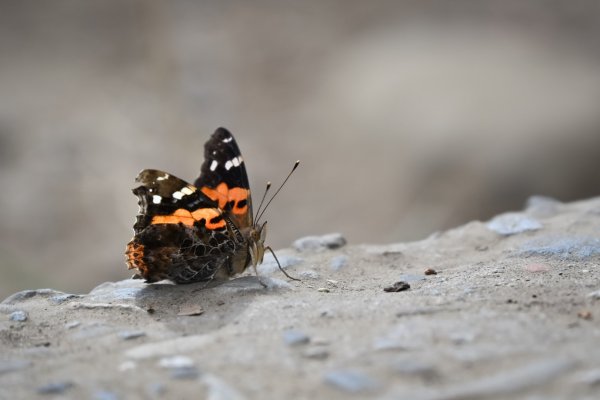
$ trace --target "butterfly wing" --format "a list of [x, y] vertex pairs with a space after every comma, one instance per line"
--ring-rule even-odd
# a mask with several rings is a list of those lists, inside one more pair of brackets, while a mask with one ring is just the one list
[[194, 186], [174, 176], [161, 171], [148, 169], [141, 172], [135, 180], [141, 184], [132, 191], [139, 199], [140, 210], [134, 227], [135, 237], [127, 244], [126, 257], [129, 268], [138, 270], [141, 276], [149, 282], [154, 282], [163, 279], [170, 279], [178, 283], [185, 283], [211, 279], [224, 265], [226, 270], [230, 269], [230, 257], [235, 251], [237, 241], [232, 238], [233, 227], [217, 204]]
[[205, 158], [201, 168], [201, 173], [194, 185], [200, 189], [205, 196], [217, 203], [219, 208], [223, 210], [229, 219], [239, 228], [250, 227], [253, 222], [251, 197], [249, 183], [245, 166], [240, 150], [232, 134], [226, 128], [218, 128], [206, 143], [204, 152]]

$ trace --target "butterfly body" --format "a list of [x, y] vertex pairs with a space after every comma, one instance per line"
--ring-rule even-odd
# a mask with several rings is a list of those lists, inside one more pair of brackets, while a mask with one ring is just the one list
[[128, 268], [137, 270], [139, 276], [150, 282], [168, 279], [176, 283], [189, 283], [233, 276], [242, 272], [250, 266], [256, 267], [263, 259], [265, 250], [266, 224], [255, 224], [252, 213], [252, 202], [246, 170], [237, 144], [230, 132], [223, 128], [218, 128], [205, 145], [205, 158], [199, 178], [192, 184], [162, 171], [149, 169], [141, 171], [135, 181], [141, 184], [132, 191], [138, 197], [140, 209], [134, 228], [134, 238], [128, 243], [125, 255]]

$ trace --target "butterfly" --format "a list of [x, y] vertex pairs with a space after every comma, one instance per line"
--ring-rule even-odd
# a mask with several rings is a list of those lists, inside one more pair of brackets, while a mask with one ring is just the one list
[[204, 145], [204, 159], [199, 177], [191, 184], [171, 174], [153, 169], [146, 169], [140, 172], [136, 179], [140, 185], [132, 190], [138, 198], [139, 210], [134, 227], [134, 238], [127, 244], [125, 256], [128, 268], [137, 270], [136, 277], [152, 282], [168, 279], [176, 283], [188, 283], [211, 280], [217, 278], [228, 278], [241, 273], [251, 265], [257, 275], [257, 266], [262, 263], [265, 252], [270, 250], [284, 275], [293, 280], [282, 268], [272, 249], [265, 244], [268, 223], [259, 221], [267, 207], [298, 166], [298, 160], [283, 183], [261, 211], [262, 206], [270, 186], [269, 182], [254, 218], [252, 200], [245, 164], [235, 138], [226, 128], [218, 128]]

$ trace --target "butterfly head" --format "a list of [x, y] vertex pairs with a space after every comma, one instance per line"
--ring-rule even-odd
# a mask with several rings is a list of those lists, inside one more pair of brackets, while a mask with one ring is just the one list
[[264, 257], [265, 247], [265, 242], [267, 230], [266, 227], [267, 223], [266, 221], [263, 223], [254, 225], [250, 230], [248, 236], [248, 242], [251, 264], [254, 267], [262, 263]]

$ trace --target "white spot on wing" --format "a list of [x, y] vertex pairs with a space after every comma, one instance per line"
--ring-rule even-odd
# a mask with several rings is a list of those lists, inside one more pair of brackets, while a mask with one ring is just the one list
[[235, 167], [238, 167], [240, 164], [240, 159], [241, 158], [237, 157], [233, 159], [232, 162]]
[[195, 189], [188, 186], [185, 186], [187, 187], [183, 187], [180, 191], [185, 195], [189, 195], [192, 194], [195, 190]]
[[152, 200], [154, 204], [160, 204], [162, 200], [162, 197], [158, 195], [153, 195], [153, 196]]
[[227, 143], [231, 142], [233, 138], [231, 136], [229, 137], [228, 137], [222, 140], [223, 143]]
[[165, 180], [169, 178], [169, 174], [165, 174], [165, 175], [157, 177], [157, 179], [155, 180], [160, 181]]
[[177, 191], [172, 194], [172, 197], [179, 200], [182, 199], [182, 198], [184, 194], [180, 191]]
[[232, 161], [227, 161], [225, 164], [225, 168], [226, 170], [230, 170], [233, 166], [233, 165]]
[[219, 163], [215, 160], [213, 160], [210, 166], [210, 170], [213, 171], [217, 168], [218, 164]]

